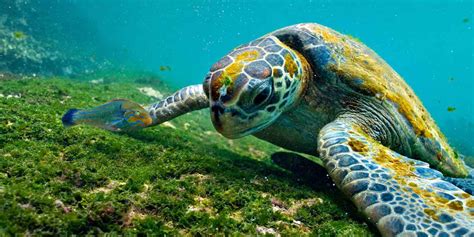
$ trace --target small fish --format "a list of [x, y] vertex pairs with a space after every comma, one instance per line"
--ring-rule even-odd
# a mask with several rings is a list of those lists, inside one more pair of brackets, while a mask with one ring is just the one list
[[464, 18], [463, 21], [463, 23], [468, 23], [469, 22], [469, 18]]
[[13, 31], [13, 36], [17, 39], [22, 39], [26, 38], [26, 34], [23, 32], [19, 31], [15, 31], [14, 33]]
[[450, 77], [449, 80], [450, 81], [454, 81], [456, 79], [454, 77]]
[[93, 108], [84, 110], [72, 109], [66, 112], [62, 119], [63, 125], [67, 127], [79, 124], [85, 124], [90, 125], [112, 131], [127, 131], [145, 127], [150, 125], [152, 123], [152, 119], [147, 111], [137, 104], [127, 100], [117, 99]]
[[452, 112], [456, 110], [456, 108], [454, 107], [449, 106], [447, 109], [448, 112]]
[[160, 66], [160, 71], [171, 71], [171, 67], [169, 66]]

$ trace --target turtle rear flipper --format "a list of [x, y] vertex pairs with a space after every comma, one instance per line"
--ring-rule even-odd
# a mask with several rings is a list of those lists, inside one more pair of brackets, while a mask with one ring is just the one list
[[89, 109], [79, 110], [81, 109], [71, 109], [63, 116], [62, 121], [65, 126], [71, 126], [81, 124], [86, 124], [112, 131], [124, 131], [133, 130], [149, 126], [152, 122], [152, 119], [147, 111], [137, 103], [123, 99], [116, 99], [102, 105]]
[[356, 206], [368, 216], [369, 220], [375, 224], [384, 236], [394, 236], [401, 233], [426, 236], [427, 233], [439, 236], [457, 236], [473, 234], [474, 226], [472, 219], [474, 215], [474, 197], [451, 183], [443, 180], [443, 174], [429, 167], [427, 163], [405, 157], [380, 144], [371, 137], [359, 126], [348, 119], [338, 119], [323, 128], [319, 134], [318, 143], [318, 150], [326, 168], [332, 179], [341, 190], [352, 199]]

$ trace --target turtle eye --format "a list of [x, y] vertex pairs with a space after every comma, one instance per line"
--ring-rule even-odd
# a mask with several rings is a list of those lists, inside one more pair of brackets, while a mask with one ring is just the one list
[[253, 100], [253, 104], [256, 105], [260, 105], [266, 101], [268, 100], [268, 99], [271, 95], [271, 89], [268, 87], [266, 87], [255, 96]]

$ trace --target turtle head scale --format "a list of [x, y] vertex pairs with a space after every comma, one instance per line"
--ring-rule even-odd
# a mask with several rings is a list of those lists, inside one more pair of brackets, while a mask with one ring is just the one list
[[303, 56], [290, 48], [273, 36], [268, 36], [256, 40], [246, 45], [240, 46], [222, 58], [212, 66], [204, 82], [204, 88], [209, 98], [212, 122], [217, 131], [228, 138], [239, 138], [259, 131], [270, 125], [284, 112], [294, 105], [300, 97], [311, 74], [309, 64]]

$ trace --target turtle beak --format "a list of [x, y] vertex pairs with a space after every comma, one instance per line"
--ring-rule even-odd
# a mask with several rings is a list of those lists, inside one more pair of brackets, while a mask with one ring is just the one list
[[212, 122], [216, 130], [225, 137], [230, 139], [234, 139], [242, 137], [246, 135], [245, 131], [246, 129], [245, 124], [240, 121], [235, 119], [235, 118], [231, 113], [229, 109], [227, 108], [220, 101], [212, 104], [210, 109]]

